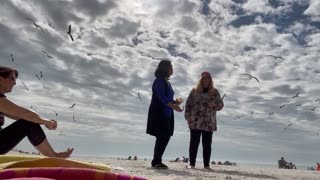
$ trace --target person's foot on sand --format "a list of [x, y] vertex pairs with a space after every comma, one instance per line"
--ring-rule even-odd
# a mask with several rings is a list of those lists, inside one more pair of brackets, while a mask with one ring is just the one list
[[160, 163], [158, 164], [152, 165], [152, 168], [159, 169], [163, 169], [164, 170], [169, 169], [168, 166], [162, 163]]
[[56, 157], [65, 159], [70, 157], [70, 156], [72, 153], [74, 149], [72, 148], [68, 148], [66, 151], [62, 152], [60, 152], [56, 153]]
[[210, 166], [205, 166], [204, 169], [212, 171], [213, 169], [212, 170]]
[[189, 165], [187, 165], [186, 168], [189, 169], [195, 169], [195, 166]]

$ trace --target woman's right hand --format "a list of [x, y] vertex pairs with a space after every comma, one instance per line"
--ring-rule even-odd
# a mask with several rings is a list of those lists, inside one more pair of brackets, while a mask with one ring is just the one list
[[57, 121], [53, 120], [47, 120], [45, 124], [45, 127], [49, 129], [50, 130], [55, 130], [57, 127]]

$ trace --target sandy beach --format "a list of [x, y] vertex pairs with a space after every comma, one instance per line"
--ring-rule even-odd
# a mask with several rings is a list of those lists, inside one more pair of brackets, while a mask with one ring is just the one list
[[119, 172], [132, 175], [141, 176], [147, 178], [151, 180], [210, 180], [214, 179], [221, 180], [259, 180], [263, 179], [268, 180], [276, 179], [283, 180], [320, 180], [320, 172], [307, 170], [298, 170], [280, 169], [269, 167], [265, 168], [261, 167], [252, 167], [244, 165], [231, 166], [221, 165], [212, 165], [212, 170], [207, 170], [200, 166], [195, 169], [187, 169], [186, 167], [187, 163], [178, 162], [174, 162], [164, 161], [165, 164], [169, 166], [169, 170], [157, 170], [150, 167], [150, 160], [123, 160], [116, 158], [103, 158], [106, 162], [93, 158], [77, 158], [79, 157], [71, 159], [86, 161], [92, 160], [100, 163], [104, 163], [110, 166], [115, 172]]
[[[151, 168], [150, 164], [150, 160], [141, 159], [135, 160], [127, 160], [122, 158], [108, 157], [79, 157], [75, 156], [70, 158], [70, 160], [74, 160], [93, 163], [104, 164], [111, 168], [113, 172], [114, 172], [143, 177], [152, 180], [213, 180], [211, 179], [220, 180], [320, 180], [320, 172], [316, 171], [295, 169], [297, 170], [284, 169], [280, 169], [273, 167], [257, 167], [245, 165], [228, 166], [226, 165], [211, 165], [212, 170], [205, 170], [200, 163], [195, 169], [187, 169], [186, 167], [187, 163], [179, 162], [175, 162], [163, 161], [170, 168], [167, 170], [160, 170]], [[12, 151], [8, 154], [13, 155], [27, 155]]]

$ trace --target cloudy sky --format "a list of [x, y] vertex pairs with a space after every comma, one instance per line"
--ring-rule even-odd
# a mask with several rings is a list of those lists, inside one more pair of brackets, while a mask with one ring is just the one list
[[[275, 163], [282, 156], [296, 164], [314, 165], [319, 160], [320, 138], [320, 99], [320, 64], [319, 60], [320, 46], [320, 0], [142, 0], [12, 0], [2, 2], [0, 8], [0, 65], [17, 68], [20, 74], [13, 92], [7, 96], [18, 104], [33, 109], [46, 117], [56, 119], [60, 127], [55, 131], [46, 131], [49, 139], [59, 151], [67, 147], [75, 147], [74, 155], [108, 156], [113, 155], [121, 156], [136, 155], [149, 158], [153, 153], [154, 137], [145, 134], [147, 114], [151, 96], [151, 87], [156, 67], [161, 59], [169, 59], [173, 62], [174, 72], [171, 81], [176, 97], [180, 96], [185, 99], [198, 80], [202, 71], [208, 71], [212, 73], [215, 85], [221, 95], [226, 94], [224, 109], [218, 113], [218, 131], [213, 134], [212, 160], [227, 160], [240, 162]], [[175, 113], [175, 132], [163, 157], [167, 158], [188, 156], [189, 131], [182, 113]], [[17, 148], [22, 150], [35, 151], [25, 139]], [[67, 34], [69, 24], [74, 41]], [[260, 82], [249, 78], [245, 73], [255, 76]], [[201, 147], [197, 158], [202, 159]], [[74, 109], [68, 108], [75, 103]], [[13, 122], [8, 119], [6, 125]], [[141, 93], [142, 101], [137, 96]], [[298, 93], [298, 97], [292, 98]]]

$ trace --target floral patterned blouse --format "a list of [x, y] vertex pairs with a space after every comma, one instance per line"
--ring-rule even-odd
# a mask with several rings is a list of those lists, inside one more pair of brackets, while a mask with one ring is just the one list
[[188, 97], [186, 103], [185, 118], [187, 121], [190, 129], [198, 130], [211, 131], [217, 131], [216, 111], [220, 111], [223, 108], [224, 104], [221, 98], [219, 91], [216, 89], [211, 90], [207, 92], [203, 92], [199, 94], [196, 93], [194, 88]]

